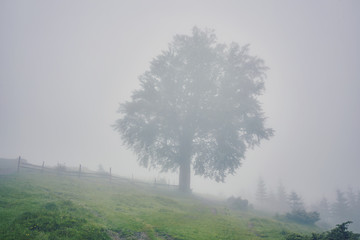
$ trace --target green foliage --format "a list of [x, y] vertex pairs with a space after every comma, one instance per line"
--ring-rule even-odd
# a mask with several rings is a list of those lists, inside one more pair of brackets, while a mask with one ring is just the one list
[[303, 224], [309, 224], [311, 225], [320, 220], [320, 216], [318, 212], [307, 212], [304, 210], [295, 210], [290, 213], [287, 213], [286, 216], [287, 219], [293, 221]]
[[359, 240], [360, 238], [360, 234], [357, 234], [352, 232], [348, 230], [348, 225], [352, 222], [348, 221], [338, 225], [333, 229], [330, 231], [323, 233], [312, 233], [312, 235], [311, 236], [298, 234], [293, 233], [286, 236], [286, 240]]
[[229, 206], [231, 209], [246, 210], [250, 209], [253, 207], [249, 204], [248, 200], [244, 199], [243, 199], [240, 197], [234, 198], [236, 197], [231, 197], [227, 199], [227, 202]]
[[352, 232], [347, 230], [348, 226], [351, 222], [350, 221], [337, 225], [337, 227], [329, 232], [328, 234], [328, 238], [331, 240], [336, 240], [340, 239], [345, 240], [356, 240], [360, 239], [360, 234], [356, 234]]

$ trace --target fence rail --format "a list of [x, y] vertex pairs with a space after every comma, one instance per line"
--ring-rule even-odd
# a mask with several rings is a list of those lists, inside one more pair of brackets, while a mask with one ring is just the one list
[[19, 157], [17, 167], [17, 173], [21, 173], [23, 171], [20, 169], [27, 169], [27, 171], [33, 171], [43, 173], [48, 173], [52, 174], [69, 176], [73, 176], [81, 178], [98, 178], [107, 179], [113, 183], [121, 183], [128, 182], [134, 184], [146, 185], [150, 185], [169, 188], [172, 189], [177, 189], [179, 185], [175, 185], [164, 183], [158, 182], [155, 178], [153, 183], [128, 178], [119, 176], [112, 173], [112, 169], [110, 167], [109, 172], [102, 171], [100, 172], [91, 171], [87, 169], [85, 170], [83, 169], [81, 163], [78, 170], [69, 169], [63, 165], [58, 164], [57, 166], [53, 167], [49, 167], [45, 166], [45, 162], [41, 165], [37, 165], [27, 162], [23, 160]]

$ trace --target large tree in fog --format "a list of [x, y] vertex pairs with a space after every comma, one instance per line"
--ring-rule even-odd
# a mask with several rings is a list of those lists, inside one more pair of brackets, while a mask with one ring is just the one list
[[223, 182], [226, 175], [233, 174], [240, 165], [245, 156], [246, 149], [259, 144], [262, 139], [268, 139], [273, 133], [272, 129], [264, 127], [265, 118], [257, 98], [264, 90], [264, 79], [266, 68], [262, 60], [248, 54], [248, 46], [242, 47], [235, 43], [227, 45], [217, 43], [215, 34], [211, 31], [203, 31], [195, 27], [191, 36], [183, 35], [176, 35], [167, 50], [151, 61], [149, 70], [144, 73], [139, 79], [141, 84], [140, 89], [133, 92], [131, 101], [121, 104], [119, 112], [123, 115], [115, 123], [115, 128], [121, 135], [124, 143], [135, 152], [141, 165], [159, 167], [164, 171], [179, 170], [179, 188], [183, 191], [190, 191], [191, 166], [196, 175], [200, 175]]

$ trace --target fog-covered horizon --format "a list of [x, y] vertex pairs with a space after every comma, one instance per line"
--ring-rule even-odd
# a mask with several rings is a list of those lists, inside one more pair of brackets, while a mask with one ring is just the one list
[[265, 92], [260, 99], [267, 119], [266, 126], [275, 129], [275, 136], [247, 153], [246, 158], [234, 176], [228, 176], [225, 183], [219, 183], [198, 177], [191, 177], [193, 191], [225, 196], [233, 195], [254, 198], [258, 179], [263, 178], [268, 188], [275, 192], [280, 181], [288, 191], [296, 191], [307, 201], [317, 201], [324, 197], [333, 198], [336, 190], [352, 187], [355, 191], [359, 190], [360, 148], [360, 67], [360, 28], [359, 1], [216, 1], [86, 1], [0, 1], [0, 158], [15, 158], [20, 156], [33, 163], [53, 165], [64, 163], [68, 166], [83, 165], [96, 170], [99, 164], [123, 176], [148, 177], [164, 176], [172, 183], [177, 181], [177, 174], [160, 174], [138, 166], [135, 154], [123, 146], [120, 137], [112, 126], [120, 116], [117, 112], [120, 103], [130, 99], [131, 93], [139, 87], [138, 77], [148, 69], [150, 61], [166, 49], [175, 34], [190, 34], [193, 27], [214, 29], [219, 42], [229, 43], [250, 44], [250, 53], [263, 59], [269, 68], [265, 82]]

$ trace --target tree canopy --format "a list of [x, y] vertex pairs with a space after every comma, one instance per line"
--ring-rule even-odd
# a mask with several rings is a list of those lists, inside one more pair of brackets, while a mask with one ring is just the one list
[[176, 35], [167, 49], [151, 61], [149, 70], [139, 77], [140, 83], [140, 89], [134, 91], [131, 100], [121, 104], [119, 111], [122, 115], [115, 125], [115, 129], [121, 134], [123, 142], [137, 154], [139, 163], [145, 166], [159, 167], [164, 171], [179, 170], [179, 186], [181, 190], [190, 190], [190, 171], [192, 166], [195, 174], [204, 176], [221, 182], [229, 174], [233, 174], [245, 157], [246, 150], [259, 144], [262, 139], [269, 139], [273, 134], [273, 129], [264, 127], [265, 117], [257, 97], [263, 93], [265, 73], [267, 69], [262, 59], [249, 55], [249, 47], [232, 43], [228, 45], [218, 43], [214, 31], [204, 30], [194, 27], [191, 35]]

